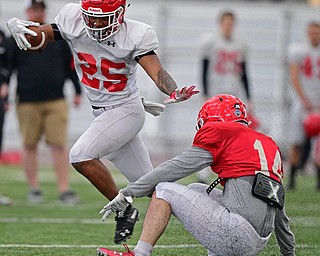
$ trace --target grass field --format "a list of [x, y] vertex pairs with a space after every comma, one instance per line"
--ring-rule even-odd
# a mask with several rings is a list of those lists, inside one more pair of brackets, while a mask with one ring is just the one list
[[[29, 205], [26, 200], [27, 187], [24, 176], [20, 167], [6, 166], [0, 166], [0, 192], [14, 199], [14, 204], [10, 206], [0, 206], [0, 255], [13, 256], [52, 256], [84, 256], [95, 255], [95, 251], [98, 246], [103, 246], [123, 250], [122, 246], [113, 244], [113, 237], [115, 226], [114, 218], [109, 218], [106, 223], [101, 222], [98, 212], [106, 202], [102, 196], [81, 175], [71, 170], [71, 185], [81, 198], [81, 203], [75, 206], [67, 206], [57, 203], [57, 193], [53, 171], [48, 167], [42, 166], [40, 174], [40, 178], [45, 198], [45, 203], [38, 205]], [[286, 208], [291, 221], [292, 229], [296, 237], [297, 248], [296, 255], [320, 255], [320, 192], [315, 192], [315, 181], [313, 177], [300, 175], [297, 190], [293, 192], [289, 191], [286, 195]], [[192, 237], [188, 234], [176, 219], [172, 218], [169, 226], [158, 243], [153, 255], [171, 256], [176, 255], [206, 255], [206, 250]], [[136, 225], [134, 234], [128, 243], [132, 249], [138, 240], [142, 225], [149, 199], [136, 199], [134, 203], [141, 212], [141, 219]], [[261, 255], [280, 255], [274, 236]], [[126, 181], [119, 173], [113, 173], [120, 187], [124, 186]], [[184, 183], [195, 181], [195, 177], [191, 176], [180, 181]]]

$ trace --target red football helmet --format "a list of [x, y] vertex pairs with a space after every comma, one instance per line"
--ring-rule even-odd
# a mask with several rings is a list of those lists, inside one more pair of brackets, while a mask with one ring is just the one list
[[221, 94], [213, 97], [205, 102], [198, 114], [196, 129], [200, 129], [207, 121], [222, 122], [241, 122], [247, 125], [249, 124], [247, 117], [246, 106], [241, 100], [236, 97], [232, 95], [225, 94]]
[[304, 131], [308, 137], [312, 137], [318, 135], [320, 132], [320, 113], [311, 113], [307, 115], [303, 122]]
[[[81, 0], [80, 7], [84, 21], [85, 27], [87, 31], [89, 36], [94, 40], [101, 42], [107, 39], [111, 36], [115, 34], [119, 29], [124, 20], [124, 16], [126, 4], [126, 0]], [[98, 21], [101, 25], [96, 25]]]

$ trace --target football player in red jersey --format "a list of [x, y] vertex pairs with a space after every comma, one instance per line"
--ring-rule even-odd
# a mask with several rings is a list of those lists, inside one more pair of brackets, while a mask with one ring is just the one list
[[[289, 220], [284, 209], [283, 169], [280, 150], [275, 142], [269, 137], [248, 127], [246, 107], [241, 100], [231, 95], [221, 94], [213, 97], [204, 103], [198, 114], [197, 125], [197, 132], [194, 138], [192, 146], [176, 157], [163, 163], [133, 183], [129, 183], [115, 198], [101, 210], [103, 221], [114, 211], [122, 211], [133, 197], [141, 197], [153, 194], [144, 222], [142, 233], [135, 250], [121, 253], [101, 247], [96, 250], [100, 256], [125, 255], [145, 256], [151, 254], [157, 241], [164, 231], [172, 214], [177, 217], [187, 230], [202, 244], [208, 249], [208, 255], [257, 255], [267, 244], [274, 229], [282, 255], [295, 255], [295, 238], [290, 229]], [[208, 187], [204, 184], [196, 183], [186, 186], [173, 182], [209, 165], [219, 178]], [[220, 182], [224, 187], [223, 191], [214, 187]]]
[[[163, 67], [155, 51], [158, 47], [157, 35], [152, 27], [144, 23], [125, 18], [125, 13], [127, 6], [126, 0], [81, 0], [80, 3], [69, 3], [64, 6], [57, 15], [53, 23], [41, 25], [37, 23], [11, 18], [6, 24], [21, 50], [29, 50], [31, 46], [24, 34], [37, 35], [27, 27], [31, 26], [39, 26], [46, 31], [48, 42], [63, 40], [67, 41], [71, 47], [74, 56], [75, 68], [91, 105], [93, 114], [95, 118], [88, 129], [83, 133], [70, 150], [69, 159], [74, 168], [88, 179], [107, 199], [111, 200], [117, 195], [119, 191], [107, 166], [102, 163], [101, 158], [105, 157], [113, 163], [131, 183], [153, 169], [148, 151], [140, 135], [145, 119], [146, 102], [140, 100], [137, 78], [138, 63], [161, 91], [169, 96], [164, 103], [173, 103], [183, 101], [198, 93], [194, 86], [178, 88], [174, 80]], [[116, 216], [117, 223], [114, 241], [120, 243], [126, 240], [132, 233], [134, 225], [138, 218], [138, 210], [129, 203], [125, 212], [121, 212]], [[156, 114], [162, 109], [152, 105], [152, 112]]]

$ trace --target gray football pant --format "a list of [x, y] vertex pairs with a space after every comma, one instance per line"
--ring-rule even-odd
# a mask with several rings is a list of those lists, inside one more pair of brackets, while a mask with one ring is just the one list
[[169, 182], [164, 182], [156, 185], [156, 197], [167, 201], [171, 206], [172, 212], [192, 235], [202, 244], [208, 249], [208, 256], [220, 255], [223, 256], [231, 255], [233, 256], [237, 255], [241, 256], [246, 255], [257, 255], [264, 247], [267, 243], [270, 237], [261, 238], [249, 222], [239, 215], [228, 211], [221, 203], [222, 194], [222, 190], [214, 189], [209, 196], [206, 192], [207, 185], [203, 184], [197, 183], [186, 186], [180, 184]]

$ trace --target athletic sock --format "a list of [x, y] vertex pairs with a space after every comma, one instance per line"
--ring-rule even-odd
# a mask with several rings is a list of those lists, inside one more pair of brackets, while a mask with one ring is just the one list
[[290, 169], [289, 184], [288, 188], [290, 189], [294, 189], [296, 184], [294, 183], [296, 183], [296, 179], [297, 167], [293, 165], [292, 165]]
[[312, 146], [311, 145], [311, 139], [309, 138], [305, 138], [304, 143], [302, 145], [300, 160], [300, 167], [298, 167], [302, 170], [300, 171], [304, 171], [304, 168], [308, 160], [311, 150]]
[[317, 182], [316, 180], [317, 184], [316, 186], [318, 187], [316, 187], [318, 191], [319, 190], [320, 192], [320, 167], [318, 166], [316, 166], [316, 170], [317, 172], [316, 176]]
[[147, 256], [151, 255], [152, 252], [154, 247], [151, 245], [143, 241], [139, 240], [136, 246], [133, 251], [134, 251], [135, 255], [136, 256]]

